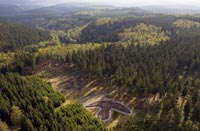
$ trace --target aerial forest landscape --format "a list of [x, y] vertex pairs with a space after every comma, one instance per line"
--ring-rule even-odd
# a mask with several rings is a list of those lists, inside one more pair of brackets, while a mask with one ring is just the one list
[[196, 0], [139, 0], [109, 0], [22, 0], [0, 0], [0, 131], [200, 131], [200, 1]]

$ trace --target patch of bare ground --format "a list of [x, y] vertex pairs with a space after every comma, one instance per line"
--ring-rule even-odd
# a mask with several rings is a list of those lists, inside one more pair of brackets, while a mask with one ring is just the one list
[[[82, 72], [81, 70], [74, 65], [70, 64], [66, 64], [50, 63], [46, 62], [37, 66], [35, 71], [39, 76], [44, 78], [51, 83], [55, 90], [60, 92], [65, 95], [67, 99], [74, 100], [81, 102], [85, 106], [105, 99], [106, 98], [110, 98], [123, 104], [130, 108], [134, 113], [130, 116], [124, 115], [120, 113], [115, 117], [112, 116], [112, 121], [108, 121], [107, 124], [108, 127], [111, 128], [115, 126], [119, 123], [124, 122], [133, 117], [137, 121], [143, 121], [151, 117], [155, 117], [155, 120], [158, 116], [158, 114], [162, 112], [162, 106], [158, 104], [160, 104], [161, 98], [160, 94], [153, 95], [145, 98], [137, 98], [132, 96], [127, 88], [120, 88], [112, 85], [112, 82], [110, 85], [109, 82], [113, 80], [103, 78], [99, 79], [98, 78], [87, 73]], [[89, 109], [90, 112], [95, 115], [99, 109]]]
[[94, 96], [105, 96], [106, 94], [105, 90], [104, 85], [99, 82], [97, 78], [87, 73], [82, 72], [81, 70], [74, 65], [72, 64], [68, 64], [48, 63], [44, 63], [39, 65], [38, 65], [36, 70], [35, 71], [39, 76], [44, 78], [51, 83], [54, 88], [55, 89], [60, 92], [68, 98], [79, 100], [81, 100], [84, 98], [89, 96], [91, 100]]

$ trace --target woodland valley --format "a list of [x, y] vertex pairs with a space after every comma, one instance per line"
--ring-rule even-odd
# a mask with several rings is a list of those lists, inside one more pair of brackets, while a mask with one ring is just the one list
[[200, 17], [197, 10], [174, 10], [166, 8], [160, 13], [145, 9], [136, 7], [120, 8], [108, 5], [92, 5], [72, 3], [45, 7], [27, 6], [5, 4], [0, 4], [0, 131], [200, 131]]

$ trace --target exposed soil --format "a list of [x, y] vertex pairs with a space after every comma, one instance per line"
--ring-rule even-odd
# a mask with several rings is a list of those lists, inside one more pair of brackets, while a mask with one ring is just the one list
[[60, 92], [68, 98], [77, 100], [81, 100], [84, 101], [83, 97], [84, 98], [88, 97], [92, 98], [92, 96], [98, 95], [102, 94], [103, 95], [107, 94], [104, 89], [105, 89], [103, 84], [99, 84], [101, 83], [97, 80], [97, 78], [87, 73], [83, 72], [73, 64], [69, 65], [70, 64], [64, 64], [60, 65], [56, 63], [51, 63], [45, 64], [47, 63], [43, 63], [39, 65], [38, 66], [36, 72], [40, 76], [46, 79], [51, 83], [55, 90], [59, 91]]
[[[124, 115], [126, 111], [118, 113], [117, 117], [113, 117], [112, 121], [110, 119], [106, 124], [112, 128], [119, 123], [127, 121], [131, 117], [137, 118], [137, 121], [142, 121], [148, 116], [156, 119], [162, 112], [161, 105], [159, 105], [161, 100], [159, 94], [150, 96], [146, 98], [137, 98], [130, 94], [128, 88], [122, 88], [112, 85], [112, 79], [101, 78], [101, 79], [94, 76], [90, 74], [83, 72], [78, 68], [74, 65], [65, 64], [51, 63], [46, 62], [37, 66], [35, 72], [37, 75], [45, 79], [53, 85], [54, 89], [62, 93], [69, 100], [75, 101], [79, 101], [85, 107], [92, 104], [99, 105], [98, 108], [87, 108], [92, 114], [102, 116], [102, 120], [106, 120], [109, 115], [109, 110], [113, 116], [113, 111], [119, 112], [118, 107], [114, 105], [113, 109], [109, 102], [107, 107], [102, 108], [97, 101], [103, 101], [107, 98], [111, 98], [116, 101], [123, 103], [129, 107], [134, 111], [134, 115]], [[115, 122], [113, 125], [112, 122]], [[108, 125], [112, 124], [112, 126]]]

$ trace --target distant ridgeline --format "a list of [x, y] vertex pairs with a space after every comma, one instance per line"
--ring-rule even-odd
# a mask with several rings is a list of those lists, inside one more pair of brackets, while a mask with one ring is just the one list
[[36, 44], [42, 41], [45, 41], [50, 39], [50, 34], [49, 32], [36, 29], [22, 25], [15, 24], [11, 23], [0, 22], [0, 51], [2, 51], [6, 52], [6, 51], [18, 49], [23, 47], [27, 45], [34, 44]]
[[[74, 29], [68, 30], [63, 32], [60, 36], [62, 42], [69, 43], [79, 43], [96, 42], [94, 43], [112, 42], [123, 41], [123, 42], [132, 41], [130, 42], [138, 41], [140, 36], [144, 33], [143, 42], [147, 37], [147, 39], [151, 40], [146, 43], [152, 44], [156, 44], [153, 42], [159, 42], [164, 41], [168, 39], [167, 37], [169, 36], [168, 31], [172, 29], [172, 23], [177, 19], [173, 16], [154, 16], [150, 17], [138, 17], [126, 18], [122, 19], [118, 18], [110, 19], [112, 18], [102, 18], [94, 20], [92, 20], [88, 23], [84, 25], [78, 26]], [[146, 35], [144, 31], [148, 31], [146, 33]], [[142, 23], [144, 24], [139, 24]]]
[[69, 105], [62, 105], [65, 100], [64, 96], [54, 91], [52, 87], [46, 82], [34, 76], [24, 77], [17, 74], [10, 73], [8, 74], [0, 74], [0, 131], [9, 131], [7, 126], [12, 126], [12, 128], [17, 129], [21, 131], [58, 131], [56, 130], [65, 131], [70, 131], [74, 130], [79, 131], [101, 131], [106, 130], [104, 126], [100, 121], [85, 110], [81, 105], [76, 103]]

